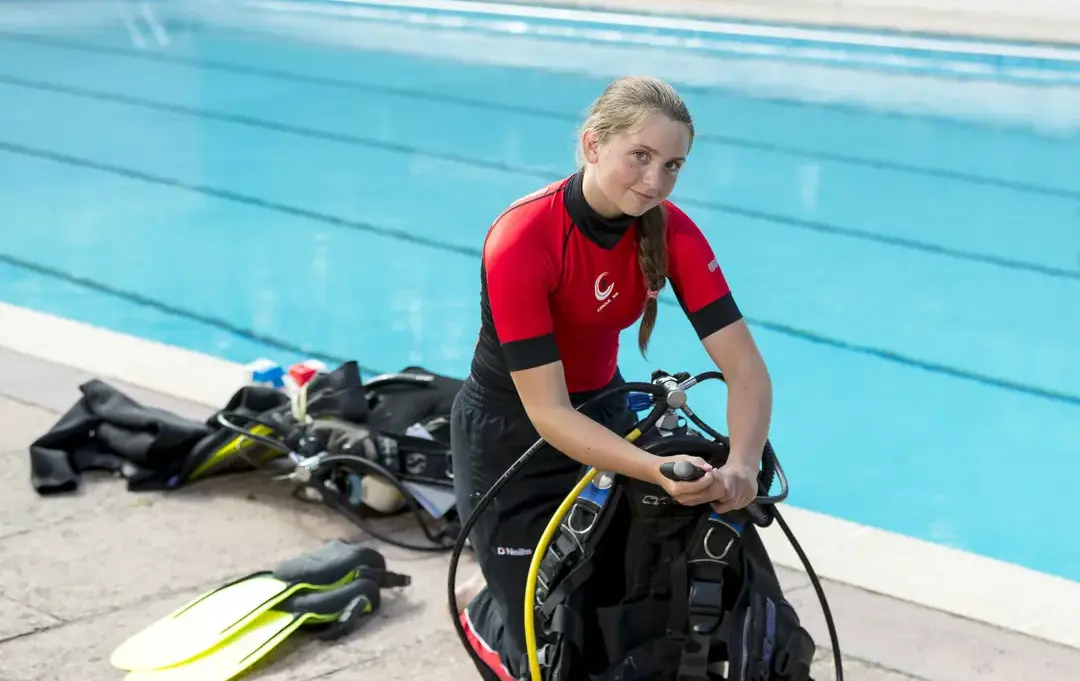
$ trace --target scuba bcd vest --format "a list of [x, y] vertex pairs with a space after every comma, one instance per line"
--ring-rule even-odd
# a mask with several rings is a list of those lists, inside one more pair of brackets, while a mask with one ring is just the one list
[[326, 449], [337, 452], [348, 450], [379, 464], [400, 479], [452, 488], [449, 442], [449, 415], [453, 400], [463, 382], [415, 367], [362, 382], [356, 361], [349, 361], [329, 373], [315, 375], [306, 388], [305, 418], [297, 420], [288, 394], [273, 388], [255, 385], [241, 387], [224, 407], [206, 419], [213, 434], [193, 449], [174, 487], [215, 474], [258, 468], [269, 459], [283, 456], [281, 452], [222, 425], [220, 416], [254, 434], [274, 437], [295, 451]]
[[[558, 528], [540, 564], [534, 605], [538, 656], [544, 681], [807, 681], [816, 645], [785, 598], [765, 549], [744, 512], [719, 515], [708, 506], [686, 507], [675, 502], [657, 485], [604, 473], [597, 476], [580, 494]], [[636, 440], [639, 447], [661, 456], [694, 454], [719, 467], [728, 459], [728, 440], [712, 441], [683, 426], [651, 429]]]
[[[449, 413], [462, 381], [414, 367], [362, 381], [358, 364], [352, 360], [327, 373], [318, 374], [304, 387], [301, 411], [285, 392], [255, 384], [240, 388], [225, 406], [206, 420], [213, 433], [194, 449], [172, 486], [182, 486], [209, 476], [260, 468], [279, 458], [288, 466], [291, 452], [310, 461], [325, 460], [300, 479], [305, 485], [296, 491], [303, 497], [324, 502], [353, 518], [400, 513], [408, 507], [403, 492], [407, 483], [446, 490], [440, 497], [452, 497], [453, 482], [449, 438]], [[458, 523], [455, 508], [440, 507], [448, 536], [455, 534]], [[377, 535], [390, 543], [405, 545]]]

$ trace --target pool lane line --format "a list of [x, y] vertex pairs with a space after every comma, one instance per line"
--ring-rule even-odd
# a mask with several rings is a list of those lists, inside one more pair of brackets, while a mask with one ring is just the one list
[[[480, 249], [465, 247], [433, 239], [419, 238], [402, 231], [382, 228], [367, 223], [256, 198], [241, 194], [90, 161], [67, 155], [0, 140], [0, 150], [122, 176], [130, 179], [192, 192], [250, 206], [365, 232], [475, 258], [480, 258]], [[778, 322], [747, 316], [749, 324], [804, 341], [827, 346], [843, 351], [874, 357], [881, 360], [992, 387], [1080, 407], [1080, 396], [995, 377], [943, 364], [921, 360], [892, 351], [848, 342]], [[170, 305], [134, 293], [112, 288], [104, 284], [8, 254], [0, 253], [0, 262], [57, 278], [145, 306]], [[169, 313], [225, 329], [230, 323], [213, 318], [200, 319], [200, 314], [174, 307]], [[659, 301], [669, 307], [680, 308], [678, 303], [665, 295]], [[238, 336], [254, 332], [233, 326], [239, 330]], [[300, 349], [299, 352], [317, 352]]]
[[[79, 98], [108, 102], [205, 120], [223, 122], [308, 138], [405, 154], [410, 154], [500, 172], [532, 177], [544, 182], [556, 181], [564, 175], [541, 168], [519, 166], [430, 150], [406, 144], [384, 141], [268, 120], [250, 116], [167, 103], [135, 96], [25, 79], [0, 73], [0, 84], [62, 94]], [[1028, 272], [1050, 277], [1080, 281], [1080, 268], [1069, 269], [960, 249], [904, 237], [882, 234], [821, 221], [807, 220], [726, 203], [686, 197], [672, 199], [681, 205], [698, 207], [736, 216], [760, 220], [787, 227], [859, 240], [917, 252], [929, 253], [963, 261], [977, 262], [1015, 271]]]

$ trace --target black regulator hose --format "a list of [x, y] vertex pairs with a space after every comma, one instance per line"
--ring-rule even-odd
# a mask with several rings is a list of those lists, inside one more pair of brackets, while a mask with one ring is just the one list
[[[835, 671], [836, 681], [843, 681], [843, 669], [842, 658], [834, 619], [820, 580], [803, 549], [774, 503], [768, 505], [768, 515], [775, 519], [805, 568], [812, 585], [818, 597], [826, 624], [831, 645]], [[766, 495], [771, 487], [773, 477], [778, 469], [778, 460], [770, 442], [766, 441], [762, 459], [762, 479], [758, 482], [762, 491]], [[722, 435], [699, 418], [688, 408], [683, 408], [693, 423], [716, 440], [724, 439]], [[721, 371], [705, 371], [694, 378], [695, 384], [711, 378], [719, 379], [726, 384], [726, 380]], [[783, 497], [776, 497], [777, 502]]]
[[[461, 643], [475, 663], [482, 668], [488, 666], [470, 644], [462, 623], [456, 596], [456, 578], [458, 564], [468, 536], [480, 517], [502, 489], [529, 461], [547, 441], [541, 437], [508, 468], [504, 473], [480, 499], [462, 526], [450, 555], [448, 574], [448, 601], [451, 618]], [[621, 392], [639, 392], [648, 393], [660, 398], [647, 417], [637, 422], [631, 431], [647, 429], [659, 419], [668, 407], [662, 399], [667, 392], [664, 387], [651, 383], [629, 382], [605, 389], [590, 398], [577, 407], [576, 411], [582, 411], [608, 397]]]
[[[487, 666], [469, 642], [462, 623], [456, 596], [457, 567], [467, 539], [479, 518], [506, 484], [521, 470], [547, 441], [541, 437], [505, 472], [480, 499], [461, 528], [450, 555], [447, 590], [451, 618], [461, 643], [475, 663], [481, 668]], [[843, 681], [842, 657], [832, 614], [819, 579], [808, 558], [774, 504], [783, 497], [772, 497], [765, 513], [776, 520], [806, 569], [820, 602], [830, 638], [837, 681]], [[668, 391], [662, 384], [637, 382], [621, 384], [607, 388], [579, 405], [576, 410], [580, 411], [616, 393], [642, 392], [656, 396], [653, 408], [645, 418], [638, 421], [624, 437], [631, 441], [654, 426], [669, 408], [666, 399]], [[768, 442], [763, 455], [763, 479], [759, 481], [759, 486], [766, 495], [778, 466], [775, 453]], [[723, 436], [705, 423], [684, 405], [682, 409], [698, 427], [718, 441], [724, 440]], [[709, 379], [726, 380], [720, 371], [708, 371], [694, 377], [688, 388]], [[541, 681], [535, 678], [528, 681]]]
[[[395, 474], [376, 462], [351, 454], [331, 454], [327, 453], [319, 461], [318, 465], [311, 472], [311, 478], [305, 485], [315, 490], [329, 507], [345, 516], [363, 531], [381, 541], [400, 548], [422, 552], [447, 552], [451, 547], [445, 532], [432, 531], [423, 520], [421, 505], [414, 495]], [[328, 489], [325, 484], [330, 475], [330, 464], [337, 464], [367, 474], [373, 474], [391, 484], [401, 495], [421, 531], [432, 544], [422, 545], [397, 539], [376, 530], [349, 504], [340, 499], [345, 495]], [[298, 464], [299, 455], [286, 444], [272, 438], [252, 432], [232, 422], [229, 418], [240, 418], [271, 427], [270, 423], [256, 417], [234, 413], [219, 413], [215, 419], [222, 427], [283, 454]], [[272, 426], [280, 430], [281, 425]]]

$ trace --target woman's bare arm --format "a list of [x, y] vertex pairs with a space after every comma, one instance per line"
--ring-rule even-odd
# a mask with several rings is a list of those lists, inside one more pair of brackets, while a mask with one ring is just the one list
[[646, 452], [575, 409], [570, 401], [564, 376], [562, 362], [558, 361], [534, 368], [511, 373], [528, 416], [540, 435], [559, 451], [585, 465], [659, 485], [678, 502], [685, 505], [705, 504], [717, 499], [716, 479], [711, 474], [690, 482], [675, 482], [663, 477], [659, 469], [661, 463], [675, 459], [686, 459], [705, 469], [712, 469], [703, 459], [688, 456], [660, 457]]
[[513, 379], [528, 415], [537, 431], [555, 448], [585, 465], [619, 473], [643, 481], [656, 482], [660, 458], [642, 450], [574, 408], [570, 401], [564, 375], [562, 361], [512, 373]]
[[727, 418], [731, 448], [730, 459], [754, 468], [759, 466], [770, 426], [772, 405], [772, 389], [771, 380], [765, 364], [744, 320], [739, 320], [711, 334], [702, 340], [708, 354], [724, 375], [728, 389]]
[[724, 273], [708, 241], [698, 226], [678, 206], [668, 205], [669, 221], [668, 242], [670, 270], [669, 276], [689, 319], [712, 361], [722, 372], [728, 385], [727, 416], [731, 446], [730, 463], [756, 468], [759, 464], [770, 425], [772, 405], [772, 387], [768, 371], [733, 295]]

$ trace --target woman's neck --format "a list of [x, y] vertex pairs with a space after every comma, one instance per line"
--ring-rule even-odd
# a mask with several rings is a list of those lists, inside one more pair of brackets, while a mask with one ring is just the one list
[[610, 201], [602, 191], [597, 182], [594, 174], [587, 165], [583, 172], [582, 190], [585, 200], [596, 213], [604, 218], [613, 219], [625, 217], [625, 213], [619, 209], [617, 205]]
[[571, 219], [586, 237], [603, 248], [611, 249], [618, 244], [634, 222], [634, 218], [617, 210], [608, 211], [616, 215], [609, 217], [598, 211], [588, 199], [583, 173], [579, 171], [569, 180], [564, 199], [566, 208]]

